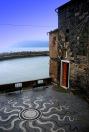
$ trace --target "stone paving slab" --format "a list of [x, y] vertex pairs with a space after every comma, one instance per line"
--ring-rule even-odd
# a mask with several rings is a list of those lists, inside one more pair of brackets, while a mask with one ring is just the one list
[[0, 132], [89, 132], [89, 105], [84, 100], [79, 97], [74, 95], [70, 95], [67, 93], [58, 92], [52, 89], [52, 86], [49, 86], [51, 87], [45, 89], [43, 88], [36, 88], [32, 90], [28, 90], [20, 92], [16, 92], [5, 94], [1, 94], [0, 97]]

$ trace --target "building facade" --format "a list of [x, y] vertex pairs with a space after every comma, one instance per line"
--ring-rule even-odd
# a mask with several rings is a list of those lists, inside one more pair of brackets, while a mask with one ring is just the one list
[[[52, 56], [54, 56], [54, 50], [56, 53], [56, 59], [55, 63], [57, 63], [57, 70], [55, 67], [56, 77], [55, 75], [57, 82], [61, 83], [60, 82], [60, 77], [57, 75], [61, 74], [61, 70], [62, 70], [60, 66], [61, 64], [60, 59], [66, 61], [66, 60], [70, 62], [70, 82], [70, 86], [79, 87], [83, 87], [84, 89], [88, 89], [89, 85], [89, 47], [89, 0], [83, 1], [85, 0], [78, 1], [80, 0], [72, 0], [62, 6], [57, 8], [55, 11], [57, 12], [58, 16], [58, 29], [56, 33], [57, 33], [57, 41], [56, 48], [58, 49], [55, 49], [55, 47], [51, 47], [50, 50], [50, 59], [51, 57]], [[50, 32], [49, 35], [51, 39], [53, 39], [52, 37], [54, 33], [55, 32]], [[49, 45], [52, 45], [51, 40], [49, 39]], [[54, 64], [53, 62], [52, 66]], [[52, 71], [53, 70], [49, 71], [52, 72]], [[52, 55], [51, 54], [52, 52]]]
[[58, 69], [58, 60], [57, 62], [58, 54], [58, 29], [56, 29], [54, 30], [49, 32], [49, 51], [50, 59], [50, 63], [49, 68], [50, 66], [49, 70], [49, 74], [51, 77], [53, 81], [57, 83], [57, 79]]

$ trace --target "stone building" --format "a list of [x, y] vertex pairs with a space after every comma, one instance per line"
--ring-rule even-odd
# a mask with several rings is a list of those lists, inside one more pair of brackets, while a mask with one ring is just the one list
[[54, 30], [49, 32], [49, 50], [50, 60], [50, 64], [49, 73], [53, 81], [57, 82], [57, 78], [58, 66], [57, 57], [58, 59], [58, 29], [56, 29]]
[[[60, 83], [61, 66], [60, 62], [61, 63], [60, 59], [63, 60], [68, 60], [70, 63], [70, 84], [75, 87], [81, 87], [86, 90], [88, 89], [89, 85], [89, 45], [89, 0], [83, 1], [85, 0], [78, 1], [80, 0], [72, 0], [62, 6], [57, 8], [55, 11], [57, 12], [58, 16], [58, 30], [49, 32], [49, 38], [50, 56], [50, 62], [52, 62], [52, 64], [50, 67], [53, 67], [53, 65], [55, 65], [55, 67], [53, 71], [52, 68], [50, 68], [51, 77], [52, 77], [54, 81], [56, 80]], [[52, 75], [52, 71], [55, 77], [53, 78]], [[55, 40], [56, 45], [52, 43], [54, 43]], [[55, 36], [56, 33], [56, 40], [54, 36]], [[52, 60], [53, 57], [55, 61]], [[54, 45], [56, 46], [51, 46]], [[57, 79], [54, 79], [55, 78]]]

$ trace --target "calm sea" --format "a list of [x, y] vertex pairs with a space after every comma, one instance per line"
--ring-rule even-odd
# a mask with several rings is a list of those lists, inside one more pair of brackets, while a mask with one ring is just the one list
[[[49, 57], [33, 57], [31, 58], [23, 58], [15, 59], [0, 61], [0, 84], [5, 84], [17, 82], [26, 81], [38, 79], [49, 77]], [[46, 51], [49, 49], [47, 48], [17, 48], [19, 49], [15, 48], [12, 50], [13, 49], [9, 49], [5, 51], [5, 48], [3, 52], [7, 52], [28, 51]]]
[[49, 57], [35, 57], [31, 58], [25, 58], [15, 59], [3, 61], [0, 61], [0, 84], [14, 83], [15, 82], [26, 81], [38, 79], [49, 77]]

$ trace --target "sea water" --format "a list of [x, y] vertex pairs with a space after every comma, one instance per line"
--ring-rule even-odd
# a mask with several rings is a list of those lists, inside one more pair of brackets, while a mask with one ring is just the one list
[[5, 84], [19, 82], [33, 80], [38, 79], [45, 78], [49, 77], [49, 57], [45, 57], [41, 56], [43, 57], [37, 57], [25, 58], [21, 58], [8, 60], [0, 61], [0, 84]]
[[[45, 57], [41, 56], [43, 57], [39, 57], [23, 58], [13, 59], [0, 61], [0, 84], [5, 84], [19, 82], [32, 80], [44, 78], [49, 77], [49, 57]], [[12, 52], [30, 51], [47, 51], [49, 50], [48, 47], [20, 47], [16, 48], [14, 47], [12, 48], [8, 47], [10, 48], [5, 48], [1, 49], [3, 48], [0, 49], [0, 53], [9, 52], [9, 53]]]

